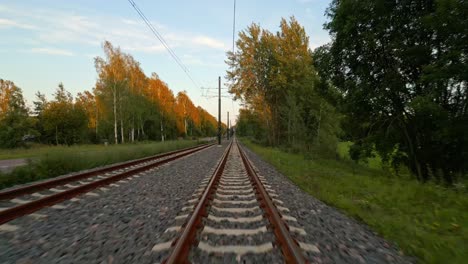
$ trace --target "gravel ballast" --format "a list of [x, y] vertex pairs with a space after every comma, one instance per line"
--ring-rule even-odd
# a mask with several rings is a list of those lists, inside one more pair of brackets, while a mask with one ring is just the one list
[[222, 147], [215, 146], [169, 163], [124, 182], [116, 182], [118, 186], [108, 186], [103, 190], [98, 189], [93, 191], [96, 195], [82, 195], [78, 197], [79, 201], [66, 201], [57, 205], [67, 207], [63, 209], [46, 208], [37, 211], [35, 215], [21, 217], [8, 223], [18, 229], [14, 231], [0, 231], [0, 263], [153, 263], [162, 261], [155, 258], [151, 248], [168, 227], [173, 226], [175, 222], [175, 217], [189, 199], [199, 183], [215, 165], [225, 148], [226, 144]]
[[[226, 143], [221, 147], [213, 147], [169, 163], [113, 186], [95, 190], [91, 194], [79, 196], [77, 201], [68, 201], [58, 204], [57, 208], [46, 208], [38, 211], [33, 215], [21, 217], [8, 223], [17, 230], [0, 230], [0, 263], [160, 263], [167, 256], [168, 250], [154, 251], [154, 246], [174, 239], [178, 232], [167, 232], [167, 230], [179, 226], [185, 221], [179, 216], [192, 213], [183, 208], [193, 204], [193, 199], [210, 176], [226, 147]], [[287, 222], [290, 226], [304, 229], [305, 234], [294, 233], [293, 237], [309, 248], [305, 254], [311, 263], [410, 263], [416, 260], [402, 255], [392, 243], [386, 241], [373, 232], [366, 226], [348, 217], [301, 190], [269, 164], [244, 147], [245, 151], [258, 173], [276, 194], [280, 205], [290, 210], [285, 215], [296, 219]], [[272, 263], [280, 263], [282, 258], [276, 248], [269, 257], [256, 254], [246, 254], [241, 259], [247, 263], [261, 263], [267, 260]], [[255, 228], [265, 225], [265, 222], [245, 224], [246, 223], [215, 222], [205, 218], [204, 223], [214, 227], [233, 228]], [[216, 240], [221, 244], [235, 244], [231, 237], [207, 235], [199, 240]], [[210, 261], [211, 257], [194, 250], [191, 256], [195, 261]], [[248, 244], [275, 240], [266, 233], [265, 236], [253, 236]], [[234, 261], [232, 256], [214, 255], [216, 261], [225, 263]], [[247, 238], [239, 236], [237, 240], [245, 244]]]
[[[250, 195], [254, 196], [255, 191], [244, 166], [236, 143], [234, 143], [228, 157], [225, 168], [220, 178], [220, 182], [214, 194], [214, 198], [208, 210], [208, 219], [205, 219], [204, 224], [200, 231], [198, 239], [200, 243], [197, 247], [193, 247], [189, 256], [189, 261], [193, 263], [282, 263], [284, 262], [280, 249], [274, 247], [275, 237], [271, 229], [268, 228], [268, 220], [262, 217], [263, 213], [258, 200]], [[217, 218], [224, 218], [227, 220], [221, 221], [216, 221], [210, 220], [210, 216]], [[257, 219], [251, 221], [242, 219]], [[230, 198], [225, 198], [227, 194]]]

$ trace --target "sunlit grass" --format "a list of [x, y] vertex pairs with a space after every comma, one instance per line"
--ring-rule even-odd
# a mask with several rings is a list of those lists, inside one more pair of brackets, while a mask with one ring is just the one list
[[392, 176], [382, 170], [375, 169], [360, 165], [346, 159], [340, 160], [320, 159], [306, 160], [303, 155], [286, 153], [277, 149], [262, 147], [246, 140], [242, 140], [248, 147], [274, 166], [302, 189], [317, 198], [330, 205], [341, 209], [344, 213], [357, 219], [369, 225], [372, 229], [399, 246], [405, 254], [416, 256], [423, 263], [465, 263], [468, 258], [468, 195], [466, 188], [458, 189], [448, 189], [431, 183], [421, 184], [407, 177], [400, 177]]

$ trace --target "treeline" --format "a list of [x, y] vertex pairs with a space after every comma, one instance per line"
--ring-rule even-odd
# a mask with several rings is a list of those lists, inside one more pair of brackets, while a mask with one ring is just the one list
[[113, 47], [108, 41], [103, 44], [105, 54], [104, 58], [99, 57], [95, 58], [95, 65], [98, 77], [95, 87], [90, 91], [79, 92], [75, 98], [65, 89], [63, 83], [59, 84], [52, 100], [47, 100], [44, 94], [37, 91], [33, 109], [28, 109], [22, 94], [22, 90], [12, 82], [0, 79], [0, 147], [11, 148], [22, 146], [29, 141], [58, 145], [62, 144], [99, 143], [107, 142], [116, 144], [144, 140], [158, 140], [175, 139], [183, 137], [215, 136], [217, 132], [217, 120], [201, 107], [196, 107], [185, 92], [180, 92], [175, 96], [168, 86], [154, 73], [149, 77], [145, 76], [139, 64], [131, 55], [124, 53], [118, 48]]
[[340, 132], [340, 115], [333, 105], [333, 98], [328, 96], [329, 90], [320, 88], [319, 79], [314, 68], [312, 52], [308, 47], [309, 39], [304, 28], [292, 17], [289, 22], [283, 19], [280, 25], [280, 31], [274, 34], [254, 23], [239, 34], [239, 38], [236, 43], [237, 49], [235, 53], [228, 52], [228, 62], [230, 69], [227, 73], [227, 77], [230, 82], [230, 92], [243, 101], [245, 108], [241, 109], [236, 128], [237, 134], [253, 136], [257, 141], [270, 145], [281, 146], [311, 152], [319, 152], [334, 155], [338, 136]]
[[320, 151], [326, 143], [327, 149], [335, 151], [335, 140], [354, 141], [350, 153], [353, 160], [362, 160], [378, 153], [386, 164], [393, 167], [395, 172], [404, 165], [421, 182], [432, 180], [450, 185], [467, 174], [468, 164], [468, 87], [468, 2], [452, 0], [361, 1], [347, 0], [334, 0], [327, 10], [329, 21], [325, 26], [331, 34], [332, 42], [313, 51], [307, 48], [308, 39], [302, 27], [292, 18], [289, 23], [282, 19], [279, 32], [273, 34], [254, 24], [239, 34], [236, 54], [229, 53], [231, 92], [244, 101], [246, 107], [242, 110], [238, 123], [238, 132], [261, 139], [267, 139], [269, 144], [286, 146], [297, 145], [306, 151]]

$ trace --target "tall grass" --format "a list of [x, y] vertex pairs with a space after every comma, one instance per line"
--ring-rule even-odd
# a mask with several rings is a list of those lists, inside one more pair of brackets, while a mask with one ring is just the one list
[[134, 144], [103, 146], [93, 145], [89, 145], [65, 147], [52, 147], [39, 149], [32, 152], [37, 155], [30, 161], [28, 166], [20, 167], [10, 173], [4, 174], [0, 174], [0, 189], [32, 181], [54, 177], [60, 175], [110, 164], [144, 157], [196, 145], [198, 141], [179, 140], [181, 141], [150, 142]]
[[375, 169], [360, 165], [345, 159], [341, 160], [319, 159], [307, 160], [300, 154], [286, 153], [277, 149], [263, 147], [248, 141], [242, 140], [248, 147], [274, 166], [302, 189], [317, 198], [330, 205], [341, 209], [344, 213], [365, 223], [382, 236], [394, 242], [407, 254], [418, 257], [421, 262], [428, 263], [465, 263], [468, 258], [468, 193], [465, 187], [457, 189], [448, 189], [431, 183], [423, 184], [407, 177], [395, 177], [382, 170]]

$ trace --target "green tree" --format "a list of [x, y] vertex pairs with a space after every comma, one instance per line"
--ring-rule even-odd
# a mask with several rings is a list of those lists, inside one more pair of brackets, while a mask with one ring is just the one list
[[34, 117], [36, 121], [36, 125], [35, 128], [38, 133], [38, 140], [43, 143], [51, 141], [47, 138], [47, 136], [44, 130], [43, 123], [43, 112], [44, 110], [47, 106], [48, 102], [44, 94], [43, 94], [38, 91], [35, 95], [36, 99], [33, 103], [34, 107], [33, 112]]
[[330, 52], [334, 84], [344, 93], [344, 109], [349, 127], [344, 127], [364, 150], [369, 148], [363, 146], [374, 146], [383, 158], [388, 161], [403, 160], [420, 181], [426, 181], [432, 177], [443, 178], [449, 185], [458, 174], [462, 174], [466, 168], [468, 136], [467, 94], [468, 18], [468, 2], [453, 0], [434, 0], [430, 1], [414, 0], [392, 1], [376, 0], [334, 0], [327, 12], [331, 21], [326, 25], [333, 37]]
[[42, 121], [45, 132], [49, 135], [53, 135], [55, 145], [64, 144], [69, 145], [79, 143], [86, 139], [88, 119], [85, 109], [79, 105], [74, 104], [72, 95], [67, 91], [65, 89], [62, 83], [60, 83], [54, 95], [54, 100], [48, 103], [42, 114]]
[[29, 116], [28, 111], [23, 97], [22, 90], [11, 81], [0, 79], [0, 147], [11, 148], [22, 146], [24, 146], [23, 137], [29, 135], [35, 135], [36, 133], [33, 128], [34, 124], [33, 120]]
[[[230, 69], [227, 73], [227, 77], [230, 82], [230, 92], [243, 101], [247, 109], [255, 111], [255, 115], [241, 115], [239, 120], [241, 124], [240, 128], [242, 134], [242, 117], [259, 117], [270, 144], [278, 145], [299, 146], [308, 151], [328, 148], [333, 153], [336, 149], [336, 140], [322, 141], [318, 138], [325, 137], [328, 132], [328, 139], [335, 138], [339, 132], [339, 117], [331, 104], [323, 98], [317, 89], [318, 78], [313, 63], [312, 52], [309, 48], [309, 39], [303, 28], [293, 16], [289, 21], [282, 19], [280, 25], [280, 31], [274, 34], [262, 29], [254, 23], [244, 31], [240, 32], [236, 53], [228, 52], [228, 64]], [[325, 131], [321, 128], [330, 128]]]

